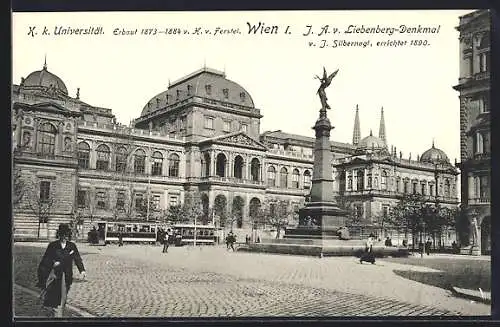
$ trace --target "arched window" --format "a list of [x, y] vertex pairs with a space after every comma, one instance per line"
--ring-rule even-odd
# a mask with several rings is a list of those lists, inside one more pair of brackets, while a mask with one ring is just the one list
[[39, 144], [40, 152], [43, 154], [49, 154], [53, 155], [55, 150], [55, 140], [57, 132], [57, 130], [52, 124], [48, 123], [43, 123], [45, 124], [42, 124], [39, 130]]
[[140, 149], [139, 149], [135, 152], [134, 157], [134, 172], [140, 174], [144, 174], [145, 172], [145, 161], [146, 155], [144, 150]]
[[280, 187], [283, 188], [287, 188], [288, 186], [287, 182], [288, 180], [288, 172], [286, 168], [284, 167], [282, 167], [280, 171]]
[[300, 174], [298, 169], [294, 169], [292, 175], [292, 188], [299, 188], [299, 178]]
[[450, 181], [447, 179], [446, 178], [445, 183], [444, 196], [446, 197], [450, 197], [450, 193], [451, 189]]
[[480, 132], [477, 132], [475, 135], [474, 153], [477, 154], [482, 154], [484, 149], [483, 136]]
[[204, 153], [202, 159], [202, 167], [203, 177], [209, 177], [211, 173], [210, 174], [211, 167], [211, 163], [210, 154], [208, 153]]
[[431, 196], [435, 196], [436, 194], [435, 195], [434, 185], [433, 183], [429, 183], [429, 195]]
[[474, 179], [474, 192], [475, 198], [480, 198], [480, 177], [476, 176]]
[[426, 184], [426, 182], [425, 181], [421, 181], [421, 194], [423, 195], [427, 195]]
[[90, 146], [85, 142], [80, 142], [78, 145], [78, 150], [77, 154], [78, 158], [78, 167], [84, 169], [88, 169], [89, 167], [90, 150]]
[[127, 163], [127, 151], [125, 147], [120, 147], [116, 150], [116, 154], [115, 167], [116, 172], [124, 172], [126, 171]]
[[409, 180], [407, 179], [405, 179], [403, 183], [404, 185], [403, 193], [404, 192], [406, 194], [410, 193], [409, 192]]
[[478, 46], [479, 71], [480, 72], [485, 72], [489, 70], [490, 62], [490, 56], [489, 52], [490, 42], [490, 37], [489, 35], [485, 35], [481, 40]]
[[156, 151], [155, 151], [152, 156], [151, 173], [154, 176], [161, 176], [162, 174], [163, 155], [160, 152]]
[[110, 154], [110, 150], [108, 146], [104, 144], [102, 144], [97, 147], [96, 152], [97, 153], [96, 168], [98, 170], [108, 170], [109, 166]]
[[358, 170], [357, 173], [357, 191], [364, 190], [364, 171], [362, 170]]
[[227, 160], [225, 155], [223, 153], [219, 153], [216, 158], [216, 176], [223, 177], [225, 177], [226, 165]]
[[402, 191], [401, 190], [401, 179], [402, 178], [398, 177], [396, 179], [395, 191], [398, 192]]
[[305, 170], [304, 173], [304, 189], [310, 189], [311, 185], [311, 174], [309, 170]]
[[378, 189], [378, 177], [374, 177], [373, 180], [373, 188]]
[[251, 180], [254, 181], [259, 181], [260, 179], [260, 163], [258, 159], [257, 158], [253, 158], [251, 162], [251, 170], [250, 168]]
[[381, 176], [381, 189], [383, 190], [387, 190], [387, 177], [388, 175], [386, 171], [382, 171]]
[[238, 179], [242, 179], [243, 177], [243, 165], [244, 165], [242, 156], [239, 156], [239, 155], [235, 157], [234, 162], [234, 170], [233, 168], [234, 177]]
[[276, 169], [272, 166], [270, 166], [267, 171], [267, 181], [268, 186], [276, 186]]
[[179, 177], [179, 167], [180, 159], [178, 155], [174, 153], [172, 153], [169, 157], [169, 176], [174, 177]]

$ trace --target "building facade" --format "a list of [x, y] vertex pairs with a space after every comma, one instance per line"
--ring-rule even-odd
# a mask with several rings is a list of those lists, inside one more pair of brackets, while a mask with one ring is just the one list
[[[286, 200], [292, 212], [296, 212], [306, 201], [311, 186], [314, 138], [277, 131], [260, 132], [261, 109], [255, 107], [251, 96], [243, 87], [228, 79], [223, 72], [205, 68], [183, 77], [146, 103], [139, 117], [128, 126], [118, 123], [110, 109], [93, 106], [81, 101], [78, 89], [75, 97], [70, 96], [63, 81], [44, 68], [30, 74], [14, 87], [12, 112], [14, 167], [15, 184], [23, 185], [24, 195], [14, 206], [14, 237], [51, 237], [60, 222], [78, 221], [88, 229], [91, 221], [137, 219], [161, 221], [161, 212], [198, 194], [207, 220], [230, 217], [225, 226], [232, 225], [236, 230], [247, 231], [252, 225], [254, 209], [274, 200]], [[362, 138], [357, 108], [352, 143], [331, 142], [334, 190], [337, 196], [344, 199], [367, 222], [387, 213], [403, 194], [419, 193], [450, 207], [458, 205], [456, 185], [458, 173], [445, 154], [433, 146], [420, 157], [403, 159], [392, 145], [389, 151], [382, 108], [378, 138], [371, 134]], [[296, 215], [289, 218], [292, 225], [299, 223]], [[153, 204], [144, 210], [144, 199]]]
[[464, 244], [476, 245], [476, 249], [468, 248], [464, 252], [471, 251], [482, 254], [491, 252], [491, 225], [490, 210], [491, 160], [490, 107], [490, 14], [488, 10], [479, 10], [461, 17], [457, 29], [460, 33], [460, 74], [458, 84], [453, 88], [459, 92], [460, 104], [460, 162], [457, 166], [461, 171], [461, 201], [467, 215], [467, 222], [464, 226], [465, 232]]

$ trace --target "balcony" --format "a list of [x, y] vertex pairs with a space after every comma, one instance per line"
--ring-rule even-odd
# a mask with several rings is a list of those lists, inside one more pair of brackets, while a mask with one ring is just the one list
[[39, 161], [46, 163], [55, 163], [69, 165], [76, 165], [77, 161], [76, 156], [72, 154], [58, 154], [42, 153], [26, 150], [18, 149], [14, 149], [14, 157], [19, 160], [28, 159]]
[[473, 198], [468, 200], [468, 204], [471, 205], [490, 205], [490, 198], [488, 197], [483, 197], [479, 198]]
[[210, 177], [201, 177], [201, 181], [203, 182], [210, 183], [223, 183], [241, 185], [250, 186], [254, 185], [255, 186], [264, 187], [265, 185], [264, 181], [257, 181], [248, 179], [244, 179], [232, 177], [208, 176]]
[[162, 184], [169, 183], [182, 183], [185, 179], [182, 177], [167, 176], [159, 175], [150, 175], [142, 173], [126, 172], [119, 172], [111, 170], [102, 170], [87, 168], [78, 168], [78, 174], [80, 177], [93, 178], [106, 179], [112, 181], [126, 181], [148, 183], [157, 183]]
[[490, 79], [490, 72], [488, 71], [484, 71], [482, 72], [481, 72], [474, 74], [474, 80], [477, 81], [481, 80]]

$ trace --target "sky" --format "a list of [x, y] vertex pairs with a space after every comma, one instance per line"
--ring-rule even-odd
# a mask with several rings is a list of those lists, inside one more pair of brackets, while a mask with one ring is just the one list
[[[92, 105], [111, 108], [118, 121], [125, 124], [139, 116], [145, 104], [157, 94], [167, 89], [169, 81], [174, 81], [205, 66], [225, 72], [227, 78], [241, 85], [251, 96], [256, 107], [262, 111], [261, 131], [274, 130], [314, 137], [312, 128], [321, 105], [317, 92], [319, 81], [313, 77], [322, 74], [324, 66], [328, 73], [340, 69], [327, 90], [328, 102], [332, 108], [327, 114], [335, 128], [330, 135], [333, 141], [351, 143], [356, 104], [359, 108], [362, 137], [378, 133], [381, 107], [384, 111], [388, 145], [395, 145], [406, 159], [411, 151], [412, 159], [430, 148], [433, 140], [436, 146], [446, 152], [452, 162], [459, 157], [459, 93], [451, 88], [459, 82], [459, 44], [457, 27], [460, 17], [472, 10], [398, 11], [352, 11], [264, 11], [242, 12], [123, 12], [91, 13], [13, 13], [13, 83], [17, 84], [31, 72], [42, 68], [45, 55], [48, 70], [61, 78], [65, 83], [72, 97], [80, 87], [80, 99]], [[77, 28], [102, 27], [103, 35], [55, 35], [55, 31], [59, 28]], [[401, 26], [439, 28], [438, 33], [401, 33]], [[385, 29], [383, 33], [345, 33], [377, 26], [381, 28], [397, 28], [395, 32]], [[353, 42], [371, 42], [367, 47], [353, 46], [333, 47], [335, 41], [339, 44], [342, 40]], [[260, 24], [273, 33], [249, 32], [249, 27]], [[383, 46], [379, 43], [388, 41], [407, 44], [398, 46]], [[114, 31], [136, 31], [135, 35], [114, 35]], [[141, 35], [141, 29], [151, 29], [155, 35]], [[158, 33], [170, 29], [180, 29], [178, 34]], [[330, 33], [318, 35], [326, 24]], [[224, 34], [216, 33], [217, 28], [230, 31]]]

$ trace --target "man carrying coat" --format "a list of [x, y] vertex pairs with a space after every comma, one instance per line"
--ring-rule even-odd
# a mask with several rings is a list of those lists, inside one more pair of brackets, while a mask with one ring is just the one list
[[83, 279], [86, 275], [84, 266], [78, 250], [76, 244], [70, 241], [71, 235], [71, 230], [67, 224], [60, 224], [57, 233], [58, 240], [51, 242], [48, 246], [38, 268], [38, 281], [37, 286], [41, 288], [43, 301], [44, 306], [55, 309], [55, 317], [63, 317], [67, 295], [73, 281], [73, 261], [74, 261]]

